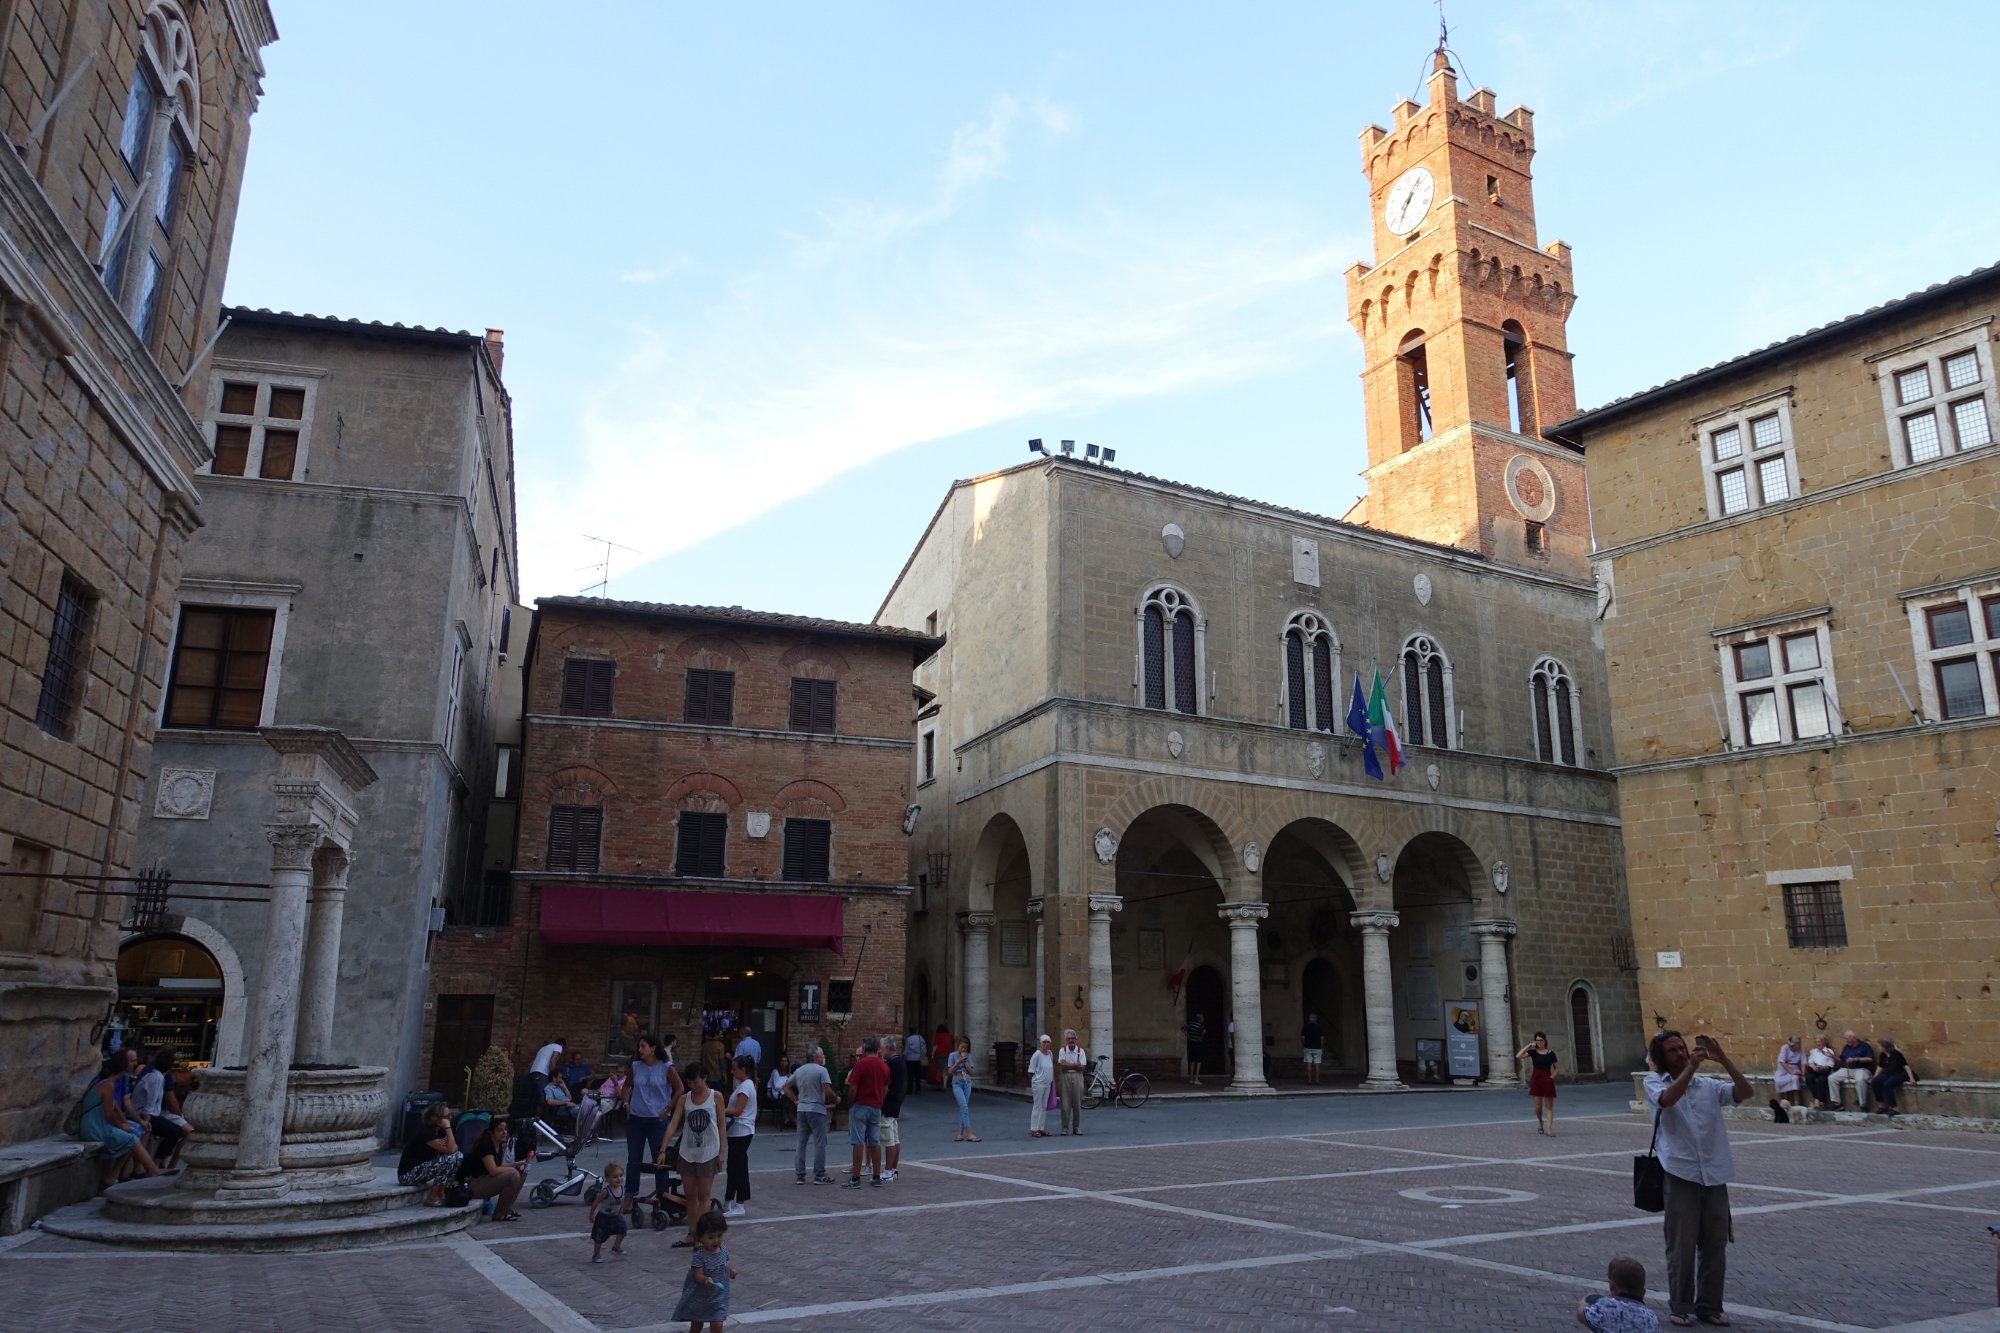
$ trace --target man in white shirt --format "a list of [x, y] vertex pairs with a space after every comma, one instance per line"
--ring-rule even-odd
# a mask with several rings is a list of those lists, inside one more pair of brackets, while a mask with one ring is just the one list
[[[1734, 1175], [1733, 1158], [1722, 1116], [1722, 1107], [1750, 1100], [1755, 1091], [1712, 1036], [1700, 1034], [1691, 1053], [1679, 1031], [1663, 1030], [1653, 1037], [1648, 1053], [1655, 1072], [1645, 1078], [1646, 1097], [1655, 1114], [1657, 1153], [1666, 1177], [1664, 1224], [1671, 1314], [1677, 1322], [1724, 1323], [1723, 1298], [1730, 1219], [1727, 1183]], [[1700, 1065], [1713, 1059], [1730, 1077], [1697, 1076]]]
[[560, 1036], [539, 1049], [531, 1063], [530, 1073], [535, 1082], [538, 1092], [544, 1090], [566, 1045], [566, 1038]]
[[1078, 1044], [1077, 1034], [1074, 1029], [1065, 1029], [1063, 1046], [1056, 1052], [1056, 1063], [1059, 1079], [1061, 1134], [1081, 1134], [1081, 1104], [1089, 1062], [1088, 1052]]

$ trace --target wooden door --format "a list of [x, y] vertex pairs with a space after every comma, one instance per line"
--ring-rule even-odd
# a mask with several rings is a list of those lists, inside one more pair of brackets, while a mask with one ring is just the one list
[[495, 998], [490, 995], [441, 995], [437, 998], [430, 1089], [443, 1094], [452, 1105], [460, 1106], [467, 1094], [468, 1071], [491, 1044]]

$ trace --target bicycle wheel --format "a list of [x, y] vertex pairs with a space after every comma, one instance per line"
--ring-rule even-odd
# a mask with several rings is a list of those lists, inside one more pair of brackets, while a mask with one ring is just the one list
[[1136, 1109], [1143, 1106], [1150, 1096], [1150, 1082], [1146, 1075], [1134, 1072], [1127, 1074], [1120, 1083], [1118, 1094], [1120, 1105]]
[[1101, 1079], [1092, 1079], [1087, 1085], [1081, 1104], [1083, 1108], [1093, 1110], [1099, 1107], [1105, 1099], [1105, 1088]]

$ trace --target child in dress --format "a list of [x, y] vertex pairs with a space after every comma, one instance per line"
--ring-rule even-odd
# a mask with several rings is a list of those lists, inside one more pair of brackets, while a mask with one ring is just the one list
[[731, 1284], [736, 1276], [723, 1241], [728, 1224], [719, 1212], [706, 1212], [695, 1223], [695, 1248], [680, 1300], [671, 1317], [675, 1320], [689, 1319], [690, 1333], [700, 1333], [705, 1322], [711, 1333], [722, 1333], [729, 1314]]
[[625, 1200], [624, 1176], [626, 1168], [614, 1162], [605, 1167], [603, 1187], [592, 1202], [588, 1215], [593, 1245], [591, 1262], [601, 1263], [604, 1240], [614, 1237], [611, 1252], [616, 1257], [622, 1257], [622, 1247], [630, 1225], [622, 1214]]
[[1597, 1333], [1659, 1333], [1657, 1314], [1645, 1305], [1646, 1273], [1640, 1261], [1629, 1256], [1619, 1256], [1610, 1261], [1607, 1275], [1609, 1292], [1579, 1301], [1576, 1313], [1577, 1322]]

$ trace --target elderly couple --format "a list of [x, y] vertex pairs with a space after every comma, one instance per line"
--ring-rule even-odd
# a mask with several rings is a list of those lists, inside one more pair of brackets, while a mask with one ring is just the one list
[[1782, 1113], [1803, 1089], [1810, 1093], [1812, 1107], [1841, 1109], [1845, 1089], [1852, 1087], [1858, 1108], [1865, 1113], [1873, 1107], [1888, 1116], [1898, 1115], [1897, 1092], [1903, 1085], [1920, 1081], [1906, 1055], [1888, 1038], [1879, 1039], [1880, 1052], [1851, 1029], [1843, 1032], [1843, 1045], [1837, 1053], [1826, 1036], [1820, 1036], [1811, 1050], [1806, 1052], [1796, 1034], [1776, 1053], [1773, 1109]]
[[1061, 1048], [1054, 1048], [1048, 1034], [1040, 1036], [1037, 1049], [1028, 1062], [1031, 1084], [1030, 1137], [1047, 1137], [1046, 1112], [1059, 1098], [1061, 1133], [1081, 1135], [1081, 1104], [1089, 1062], [1088, 1052], [1079, 1044], [1075, 1029], [1065, 1029]]

